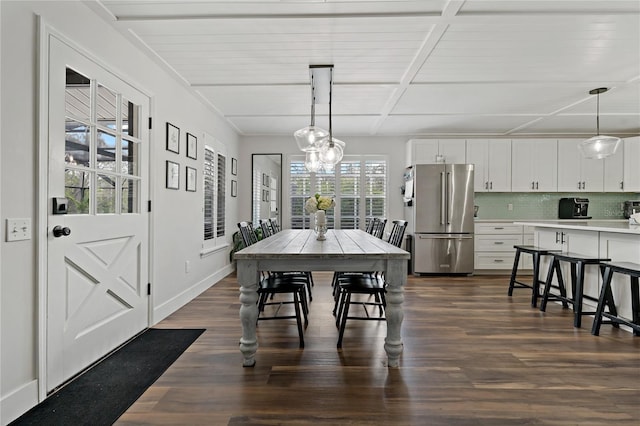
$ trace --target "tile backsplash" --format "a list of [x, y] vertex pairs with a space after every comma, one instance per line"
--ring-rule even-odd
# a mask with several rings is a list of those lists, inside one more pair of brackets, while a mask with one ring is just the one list
[[640, 200], [640, 194], [634, 193], [518, 193], [475, 193], [475, 205], [479, 206], [478, 219], [529, 219], [552, 220], [558, 218], [558, 204], [560, 198], [570, 197], [589, 198], [588, 214], [594, 219], [623, 219], [623, 212], [622, 203], [627, 200]]

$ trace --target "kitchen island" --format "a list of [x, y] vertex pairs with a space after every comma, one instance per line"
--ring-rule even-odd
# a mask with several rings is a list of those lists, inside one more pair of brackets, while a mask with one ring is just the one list
[[[556, 221], [520, 221], [515, 224], [533, 227], [535, 244], [541, 247], [603, 258], [609, 258], [615, 262], [629, 262], [640, 263], [640, 225], [630, 225], [628, 221], [612, 220], [558, 220]], [[628, 277], [614, 275], [612, 283], [612, 289], [618, 312], [626, 318], [632, 318], [631, 299], [631, 294]], [[587, 266], [585, 273], [584, 294], [593, 298], [598, 298], [602, 279], [597, 266]], [[549, 266], [547, 262], [541, 262], [540, 273], [540, 279], [545, 280]], [[567, 282], [570, 278], [569, 268], [563, 268], [563, 275]], [[585, 300], [585, 304], [595, 307], [596, 302], [589, 300]]]

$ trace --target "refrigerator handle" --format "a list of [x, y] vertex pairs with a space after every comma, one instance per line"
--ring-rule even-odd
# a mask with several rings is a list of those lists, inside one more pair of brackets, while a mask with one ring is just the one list
[[447, 172], [446, 189], [446, 200], [447, 204], [446, 215], [446, 225], [450, 225], [451, 223], [450, 199], [451, 195], [450, 191], [451, 191], [452, 186], [451, 181], [452, 177], [451, 176], [451, 172]]
[[440, 178], [441, 188], [441, 201], [440, 205], [441, 209], [440, 214], [441, 214], [440, 221], [441, 225], [445, 225], [446, 207], [446, 194], [445, 173], [441, 171], [440, 175], [441, 179]]

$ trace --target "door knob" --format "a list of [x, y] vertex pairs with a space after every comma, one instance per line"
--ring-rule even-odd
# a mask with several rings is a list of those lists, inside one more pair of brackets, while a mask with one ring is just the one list
[[52, 230], [54, 237], [58, 238], [62, 236], [66, 236], [70, 235], [71, 231], [68, 227], [62, 227], [58, 225], [57, 225]]

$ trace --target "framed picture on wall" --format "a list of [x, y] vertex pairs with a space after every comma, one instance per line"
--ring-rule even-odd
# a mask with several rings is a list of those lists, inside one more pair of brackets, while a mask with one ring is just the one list
[[180, 176], [179, 178], [180, 164], [170, 161], [166, 161], [166, 188], [175, 190], [179, 189], [179, 182]]
[[186, 169], [186, 191], [192, 192], [196, 192], [196, 182], [197, 172], [195, 168], [192, 168], [187, 166]]
[[180, 129], [168, 122], [166, 124], [166, 150], [176, 153], [180, 153], [179, 152]]
[[237, 175], [237, 161], [235, 158], [231, 158], [231, 174], [235, 176]]
[[233, 197], [237, 197], [237, 181], [235, 180], [231, 180], [231, 196]]
[[197, 159], [197, 137], [189, 133], [186, 134], [187, 144], [187, 154], [186, 152], [187, 157], [193, 159]]

